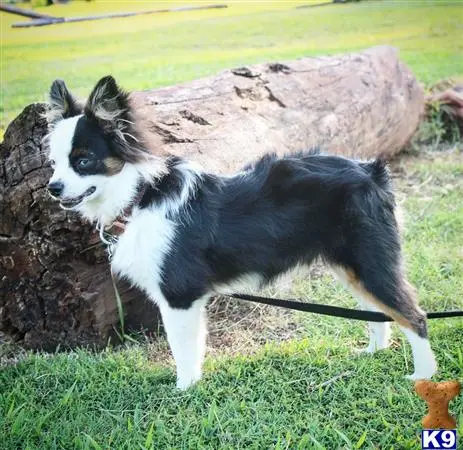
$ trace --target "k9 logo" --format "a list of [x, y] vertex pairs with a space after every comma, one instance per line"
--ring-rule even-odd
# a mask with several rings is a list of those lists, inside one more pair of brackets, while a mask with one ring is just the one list
[[457, 448], [457, 437], [456, 430], [423, 430], [421, 437], [422, 450], [432, 450], [437, 449], [456, 450]]

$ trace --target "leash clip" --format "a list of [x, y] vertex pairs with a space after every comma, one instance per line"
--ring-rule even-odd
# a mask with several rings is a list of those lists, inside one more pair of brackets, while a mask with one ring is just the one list
[[107, 232], [102, 224], [98, 223], [96, 227], [96, 228], [99, 233], [99, 237], [102, 243], [106, 245], [106, 249], [108, 254], [108, 258], [110, 261], [113, 255], [113, 248], [115, 244], [116, 244], [118, 240], [117, 237]]

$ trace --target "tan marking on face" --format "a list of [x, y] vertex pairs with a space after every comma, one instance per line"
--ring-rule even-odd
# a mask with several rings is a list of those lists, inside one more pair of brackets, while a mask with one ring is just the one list
[[104, 163], [107, 171], [107, 175], [114, 175], [120, 172], [124, 166], [124, 162], [120, 159], [116, 157], [109, 157], [104, 160]]

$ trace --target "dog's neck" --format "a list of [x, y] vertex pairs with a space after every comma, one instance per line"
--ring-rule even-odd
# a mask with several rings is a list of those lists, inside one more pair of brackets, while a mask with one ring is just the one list
[[[156, 192], [156, 205], [167, 214], [175, 213], [186, 203], [194, 190], [197, 182], [201, 177], [201, 170], [192, 163], [176, 158], [166, 159], [161, 165], [158, 161], [149, 161], [137, 164], [126, 164], [119, 174], [110, 178], [104, 188], [103, 193], [96, 198], [83, 204], [79, 212], [86, 218], [92, 222], [96, 222], [99, 227], [109, 227], [115, 222], [124, 217], [129, 219], [133, 211], [137, 209], [142, 198], [139, 192], [146, 193], [150, 189]], [[170, 185], [175, 185], [175, 189], [163, 189], [163, 184]]]

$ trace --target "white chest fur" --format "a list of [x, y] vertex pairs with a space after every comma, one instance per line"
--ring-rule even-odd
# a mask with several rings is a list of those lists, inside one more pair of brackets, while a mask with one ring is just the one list
[[124, 232], [119, 238], [113, 249], [113, 256], [111, 262], [113, 272], [118, 276], [126, 278], [137, 287], [145, 291], [152, 301], [159, 303], [164, 301], [160, 288], [163, 264], [175, 232], [175, 223], [168, 219], [163, 209], [155, 210], [146, 210], [136, 211], [133, 215]]

